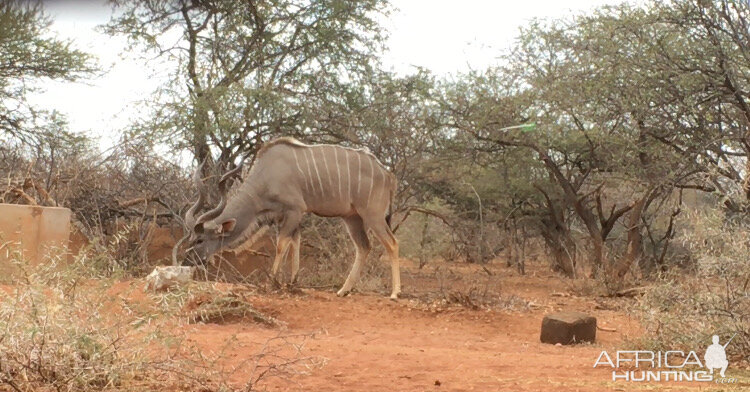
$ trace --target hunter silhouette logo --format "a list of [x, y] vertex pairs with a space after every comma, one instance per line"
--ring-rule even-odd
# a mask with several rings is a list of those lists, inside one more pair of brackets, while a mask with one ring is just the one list
[[[722, 346], [719, 335], [713, 335], [712, 342], [707, 348], [704, 355], [704, 362], [702, 362], [695, 351], [683, 351], [679, 350], [661, 351], [634, 350], [618, 351], [611, 358], [607, 351], [602, 351], [592, 367], [607, 366], [612, 368], [612, 381], [620, 380], [640, 382], [645, 381], [698, 381], [703, 382], [714, 381], [718, 383], [735, 383], [737, 378], [725, 378], [725, 372], [728, 366], [728, 361], [725, 349], [734, 338], [736, 333]], [[714, 370], [719, 370], [720, 378], [714, 375]]]
[[728, 362], [725, 350], [727, 346], [732, 340], [736, 334], [735, 333], [726, 344], [722, 345], [719, 342], [720, 339], [718, 335], [713, 335], [712, 340], [712, 345], [708, 346], [704, 356], [705, 366], [709, 369], [712, 376], [714, 369], [720, 369], [720, 374], [722, 378], [725, 377], [725, 371], [728, 365]]

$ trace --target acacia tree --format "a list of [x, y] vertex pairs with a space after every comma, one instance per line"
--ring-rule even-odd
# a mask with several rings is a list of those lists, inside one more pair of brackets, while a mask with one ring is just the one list
[[31, 105], [28, 100], [28, 93], [41, 90], [40, 83], [49, 80], [75, 81], [92, 75], [97, 69], [92, 57], [88, 54], [74, 48], [71, 42], [54, 38], [49, 30], [51, 19], [44, 13], [41, 3], [36, 3], [21, 1], [2, 1], [0, 5], [0, 139], [6, 144], [13, 141], [39, 148], [43, 142], [51, 139], [68, 137], [76, 141], [73, 136], [67, 133], [67, 128], [61, 116], [47, 109], [40, 109]]
[[123, 34], [159, 59], [172, 61], [165, 85], [160, 88], [150, 106], [155, 109], [148, 123], [136, 127], [136, 132], [154, 135], [178, 149], [190, 149], [200, 162], [210, 157], [212, 148], [218, 152], [218, 163], [227, 164], [244, 152], [255, 152], [261, 139], [274, 135], [315, 133], [308, 124], [318, 116], [312, 114], [309, 105], [339, 89], [347, 81], [354, 81], [371, 71], [375, 52], [384, 37], [374, 17], [388, 11], [383, 0], [344, 2], [332, 0], [217, 0], [201, 1], [177, 0], [172, 1], [113, 1], [121, 11], [107, 26], [109, 34]]
[[80, 157], [91, 150], [88, 139], [81, 134], [70, 132], [65, 118], [53, 109], [41, 108], [29, 102], [29, 94], [43, 92], [43, 84], [52, 80], [63, 81], [76, 81], [93, 75], [98, 70], [94, 59], [88, 54], [74, 48], [72, 42], [56, 38], [49, 30], [52, 20], [44, 12], [41, 2], [15, 1], [0, 2], [0, 176], [4, 181], [4, 185], [0, 190], [0, 202], [8, 202], [50, 206], [66, 203], [66, 194], [61, 192], [72, 163], [77, 163]]
[[[668, 4], [653, 3], [655, 24], [671, 34], [662, 34], [660, 40], [652, 46], [654, 60], [650, 69], [662, 78], [661, 90], [664, 104], [642, 121], [642, 132], [682, 159], [692, 164], [703, 177], [703, 181], [687, 186], [720, 195], [729, 211], [746, 211], [750, 194], [750, 164], [747, 160], [750, 153], [750, 32], [750, 2], [723, 0], [714, 2], [694, 1], [674, 1]], [[660, 131], [660, 123], [680, 132], [667, 135]], [[673, 42], [682, 44], [667, 47]]]
[[[625, 5], [603, 8], [589, 15], [548, 22], [537, 21], [524, 30], [506, 66], [471, 78], [468, 84], [453, 91], [445, 102], [456, 130], [472, 135], [478, 148], [507, 159], [511, 165], [532, 158], [545, 173], [546, 183], [533, 182], [537, 192], [530, 206], [545, 207], [554, 230], [568, 236], [570, 216], [585, 233], [591, 246], [590, 257], [594, 276], [603, 268], [619, 279], [642, 258], [642, 234], [653, 203], [668, 200], [675, 189], [695, 189], [719, 194], [729, 210], [744, 210], [733, 191], [744, 188], [747, 173], [741, 170], [747, 163], [746, 139], [748, 130], [746, 114], [748, 68], [746, 43], [748, 6], [743, 2], [705, 2], [685, 0], [666, 5], [651, 3], [637, 7]], [[529, 120], [536, 122], [537, 129], [527, 131], [502, 129]], [[544, 238], [553, 252], [569, 238]], [[626, 241], [619, 253], [611, 244], [613, 231]], [[668, 210], [669, 224], [666, 234], [673, 233], [674, 210]], [[666, 243], [665, 238], [650, 238]]]

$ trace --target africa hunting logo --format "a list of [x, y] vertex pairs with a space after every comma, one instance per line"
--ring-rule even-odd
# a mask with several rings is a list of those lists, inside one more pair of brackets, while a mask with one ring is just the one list
[[[707, 382], [714, 381], [724, 383], [736, 383], [736, 378], [725, 378], [725, 372], [729, 363], [727, 359], [725, 349], [735, 336], [733, 335], [723, 346], [718, 335], [713, 335], [712, 344], [708, 346], [704, 355], [704, 364], [699, 358], [695, 351], [686, 352], [677, 350], [664, 351], [649, 351], [643, 350], [617, 351], [614, 361], [606, 351], [601, 352], [593, 367], [606, 366], [613, 368], [612, 375], [612, 381], [620, 380], [637, 382], [652, 381], [696, 381]], [[634, 363], [635, 370], [619, 370], [623, 363]], [[714, 370], [718, 370], [719, 377], [714, 377]]]

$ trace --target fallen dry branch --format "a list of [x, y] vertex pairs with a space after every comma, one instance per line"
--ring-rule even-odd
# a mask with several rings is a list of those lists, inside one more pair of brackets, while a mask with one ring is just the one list
[[137, 198], [129, 200], [122, 202], [117, 201], [118, 204], [121, 209], [125, 209], [143, 203], [147, 204], [149, 202], [153, 200], [153, 198], [147, 197], [140, 197], [142, 198]]
[[636, 287], [625, 289], [615, 292], [615, 296], [620, 297], [627, 297], [631, 298], [641, 296], [648, 290], [648, 288], [644, 286], [642, 287]]
[[322, 367], [326, 362], [325, 358], [305, 356], [303, 350], [306, 340], [314, 335], [302, 334], [304, 335], [282, 335], [268, 339], [262, 349], [252, 359], [253, 368], [250, 379], [245, 384], [245, 391], [258, 390], [259, 384], [264, 380], [271, 377], [283, 379], [291, 382], [293, 376], [307, 374], [313, 369]]
[[[58, 206], [56, 201], [52, 199], [48, 191], [38, 183], [31, 178], [28, 177], [22, 180], [11, 180], [9, 179], [2, 193], [2, 201], [5, 202], [5, 197], [8, 195], [15, 195], [15, 199], [23, 201], [24, 204], [37, 206], [41, 204], [45, 206], [49, 206], [53, 207]], [[32, 190], [36, 192], [38, 199], [27, 193], [27, 190]]]
[[263, 324], [270, 327], [277, 327], [284, 326], [282, 322], [255, 309], [251, 304], [247, 302], [246, 297], [242, 294], [231, 291], [213, 295], [201, 295], [196, 297], [186, 305], [186, 313], [190, 323], [225, 323], [250, 319], [257, 323]]
[[9, 192], [16, 195], [18, 199], [22, 199], [26, 201], [26, 204], [35, 206], [38, 205], [36, 200], [20, 188], [16, 187], [10, 187]]

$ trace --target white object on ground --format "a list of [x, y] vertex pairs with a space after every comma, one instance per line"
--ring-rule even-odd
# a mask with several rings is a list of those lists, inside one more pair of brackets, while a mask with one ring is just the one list
[[195, 272], [195, 267], [187, 266], [157, 266], [146, 278], [146, 284], [144, 288], [144, 291], [150, 290], [155, 291], [165, 290], [170, 287], [177, 284], [190, 282], [192, 279]]

